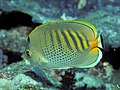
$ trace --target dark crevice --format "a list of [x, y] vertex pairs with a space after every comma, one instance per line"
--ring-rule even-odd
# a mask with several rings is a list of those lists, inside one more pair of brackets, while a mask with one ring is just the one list
[[73, 88], [76, 81], [74, 77], [75, 77], [75, 73], [72, 73], [72, 71], [68, 72], [70, 71], [66, 71], [65, 74], [66, 75], [61, 76], [62, 78], [62, 80], [60, 81], [64, 86], [61, 87], [66, 89], [64, 90], [71, 90]]
[[1, 12], [0, 17], [0, 29], [4, 29], [8, 30], [15, 27], [22, 26], [26, 26], [34, 28], [39, 25], [41, 24], [39, 23], [33, 23], [32, 21], [32, 17], [29, 15], [18, 11], [6, 12], [0, 11]]
[[51, 83], [47, 80], [44, 78], [37, 75], [35, 75], [37, 74], [32, 71], [28, 71], [24, 73], [25, 75], [29, 76], [33, 79], [38, 82], [41, 82], [42, 81], [44, 85], [54, 86], [51, 84], [53, 83]]
[[120, 47], [116, 48], [112, 48], [111, 45], [107, 51], [104, 50], [103, 53], [103, 57], [102, 61], [108, 62], [112, 65], [115, 70], [116, 68], [116, 70], [120, 68]]
[[5, 54], [8, 58], [7, 64], [9, 65], [10, 64], [16, 62], [22, 61], [23, 59], [21, 57], [22, 53], [18, 52], [9, 51], [7, 50], [3, 50], [4, 56]]

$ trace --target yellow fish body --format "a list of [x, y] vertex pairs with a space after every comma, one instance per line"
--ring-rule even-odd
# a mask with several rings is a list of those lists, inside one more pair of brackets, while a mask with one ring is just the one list
[[102, 48], [100, 37], [97, 32], [95, 27], [91, 24], [87, 22], [80, 20], [71, 20], [67, 21], [64, 21], [48, 23], [48, 24], [41, 25], [37, 27], [29, 34], [28, 39], [27, 46], [24, 54], [23, 55], [24, 58], [29, 60], [31, 64], [42, 68], [53, 69], [58, 69], [77, 68], [85, 68], [94, 67], [99, 62], [102, 57], [102, 53], [100, 49], [98, 48]]

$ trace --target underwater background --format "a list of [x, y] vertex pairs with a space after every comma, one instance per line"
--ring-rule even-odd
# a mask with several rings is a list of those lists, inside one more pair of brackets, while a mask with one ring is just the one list
[[[0, 0], [0, 90], [120, 90], [120, 0]], [[21, 57], [25, 50], [27, 37], [29, 34], [35, 27], [45, 23], [59, 21], [61, 20], [84, 20], [90, 22], [95, 25], [99, 34], [100, 34], [102, 38], [103, 48], [103, 56], [99, 64], [94, 67], [86, 69], [73, 68], [69, 69], [65, 69], [61, 71], [60, 70], [56, 71], [59, 75], [58, 78], [62, 78], [60, 82], [63, 86], [56, 86], [47, 80], [40, 77], [35, 74], [32, 70], [32, 66], [25, 60]]]

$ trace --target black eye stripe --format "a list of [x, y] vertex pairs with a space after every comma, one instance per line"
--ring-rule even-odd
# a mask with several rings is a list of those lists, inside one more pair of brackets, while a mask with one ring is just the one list
[[26, 55], [29, 56], [30, 56], [30, 51], [28, 50], [26, 50]]
[[27, 41], [30, 42], [30, 38], [28, 36]]

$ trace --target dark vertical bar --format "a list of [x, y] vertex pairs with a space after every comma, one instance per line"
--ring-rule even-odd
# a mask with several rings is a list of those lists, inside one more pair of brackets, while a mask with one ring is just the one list
[[[76, 39], [75, 38], [70, 31], [69, 29], [68, 32], [74, 43], [73, 45], [75, 45], [76, 50], [79, 51], [79, 50]], [[75, 31], [75, 33], [76, 33], [76, 32]]]
[[67, 36], [66, 35], [64, 31], [61, 32], [64, 37], [64, 38], [69, 49], [72, 50], [72, 48], [69, 41]]
[[80, 41], [80, 43], [82, 47], [82, 49], [86, 49], [85, 48], [83, 44], [83, 41], [81, 37], [78, 33], [77, 31], [76, 34]]
[[55, 31], [57, 40], [59, 44], [58, 43], [59, 47], [62, 47], [62, 43], [60, 39], [60, 37], [56, 29]]

